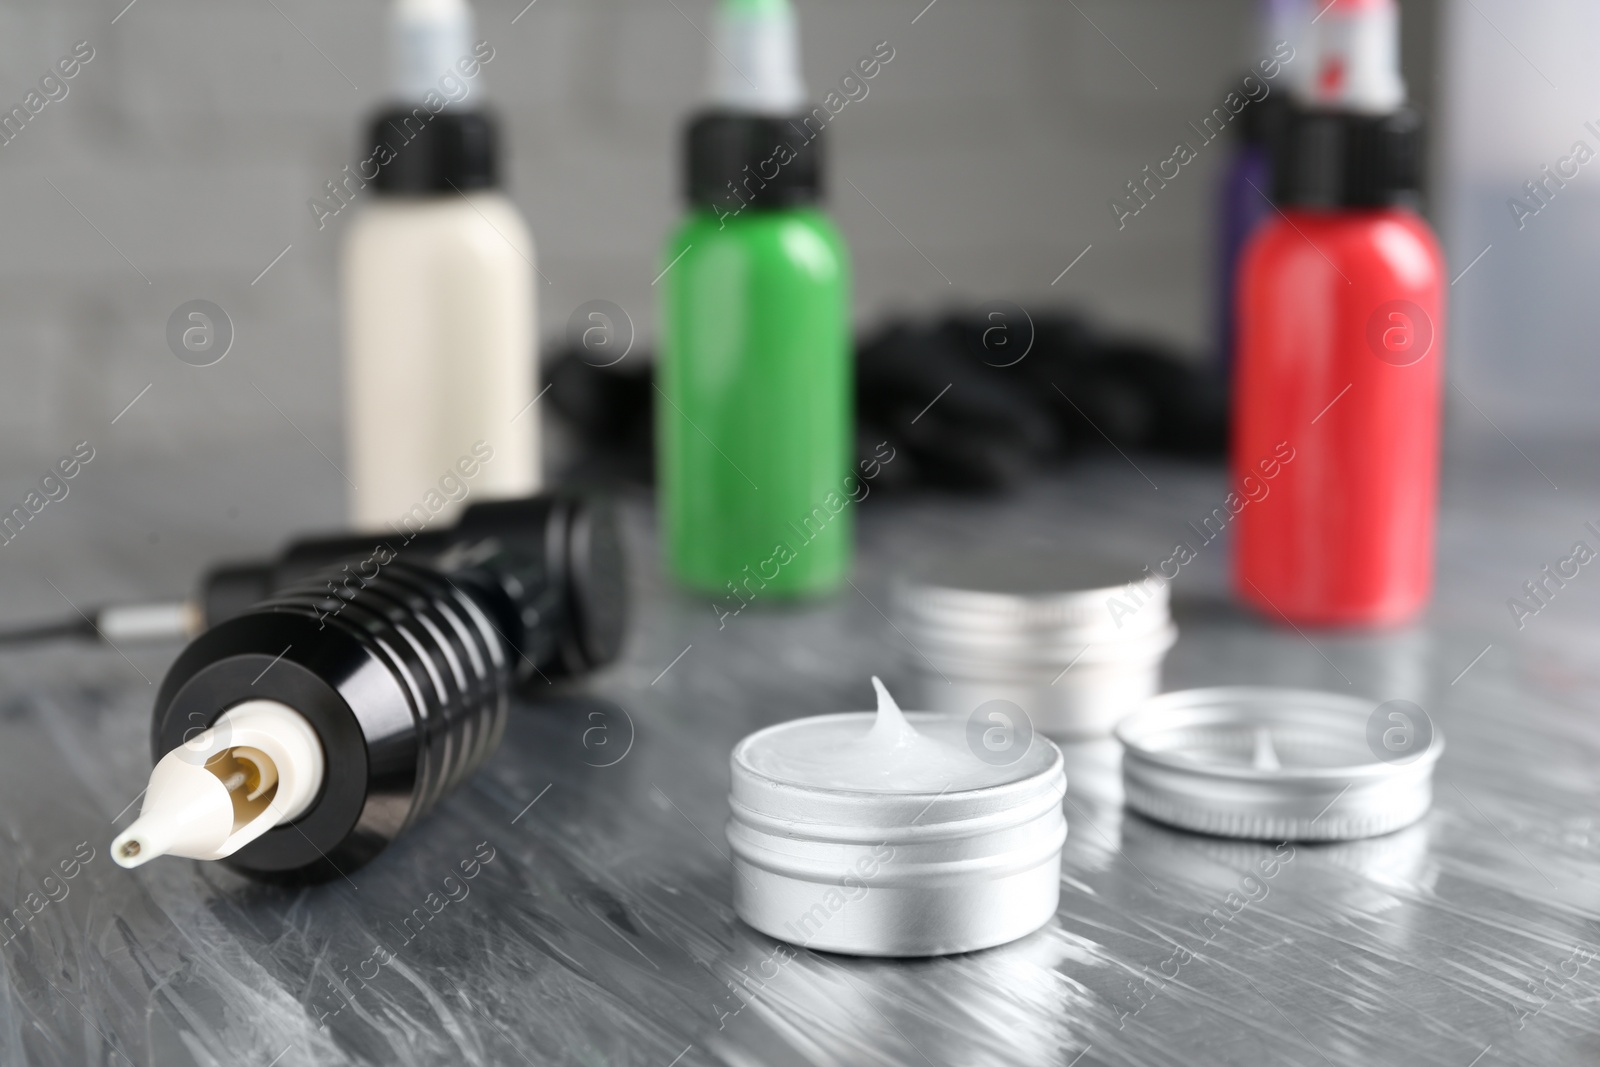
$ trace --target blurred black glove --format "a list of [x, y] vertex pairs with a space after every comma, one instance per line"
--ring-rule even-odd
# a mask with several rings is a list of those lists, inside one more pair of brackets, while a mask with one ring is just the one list
[[[1219, 374], [1154, 343], [1101, 337], [1073, 315], [1029, 316], [1014, 304], [995, 303], [976, 312], [952, 314], [938, 321], [892, 320], [858, 345], [855, 362], [858, 453], [869, 458], [879, 442], [888, 441], [905, 460], [886, 467], [880, 489], [921, 486], [971, 492], [1000, 490], [1061, 459], [1113, 443], [1121, 449], [1211, 459], [1224, 454], [1227, 429], [1226, 385]], [[562, 351], [548, 368], [552, 404], [578, 435], [583, 456], [564, 479], [650, 481], [653, 477], [653, 363], [646, 352], [612, 366], [594, 366], [579, 348]]]

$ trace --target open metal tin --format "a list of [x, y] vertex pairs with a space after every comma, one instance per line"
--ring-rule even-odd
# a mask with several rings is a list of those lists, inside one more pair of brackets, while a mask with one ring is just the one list
[[[863, 733], [873, 724], [872, 712], [798, 719], [761, 730], [744, 739], [733, 751], [728, 840], [733, 854], [735, 910], [746, 923], [769, 936], [814, 949], [864, 956], [905, 957], [967, 952], [1006, 943], [1038, 929], [1054, 916], [1058, 903], [1061, 852], [1067, 833], [1062, 801], [1067, 787], [1062, 754], [1053, 743], [1036, 734], [1021, 759], [1000, 771], [992, 785], [927, 792], [894, 792], [824, 788], [763, 773], [754, 754], [765, 748], [782, 747], [790, 735], [836, 721], [859, 722]], [[907, 720], [923, 733], [961, 745], [966, 725], [961, 719], [909, 711]]]

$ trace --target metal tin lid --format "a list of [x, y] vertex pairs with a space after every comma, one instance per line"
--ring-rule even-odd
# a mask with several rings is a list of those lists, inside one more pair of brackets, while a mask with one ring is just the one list
[[[1167, 582], [1140, 573], [1135, 567], [1100, 558], [1034, 551], [974, 553], [925, 560], [897, 579], [893, 592], [897, 617], [930, 638], [966, 642], [988, 638], [1057, 644], [1073, 641], [1130, 639], [1166, 629], [1169, 622]], [[1127, 611], [1113, 610], [1112, 601], [1118, 601]]]
[[1349, 840], [1387, 833], [1419, 820], [1432, 803], [1431, 775], [1445, 742], [1426, 720], [1407, 724], [1414, 744], [1407, 750], [1379, 752], [1383, 746], [1371, 742], [1375, 725], [1388, 727], [1391, 706], [1340, 694], [1272, 688], [1230, 687], [1168, 693], [1148, 700], [1119, 723], [1114, 732], [1124, 746], [1123, 777], [1127, 806], [1149, 818], [1190, 830], [1237, 838], [1318, 841]]

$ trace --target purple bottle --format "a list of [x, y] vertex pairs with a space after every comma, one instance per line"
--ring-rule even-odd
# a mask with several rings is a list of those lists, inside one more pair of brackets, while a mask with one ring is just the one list
[[1268, 88], [1266, 95], [1249, 103], [1239, 115], [1236, 126], [1238, 136], [1220, 186], [1217, 299], [1218, 359], [1224, 375], [1229, 375], [1234, 361], [1235, 333], [1235, 283], [1238, 261], [1245, 244], [1259, 223], [1274, 211], [1269, 199], [1272, 183], [1269, 149], [1295, 94], [1311, 78], [1312, 58], [1301, 44], [1306, 39], [1310, 16], [1305, 0], [1262, 0], [1258, 51], [1262, 57], [1283, 56], [1282, 42], [1289, 42], [1292, 58], [1282, 62], [1277, 78], [1263, 79], [1263, 68], [1253, 65], [1248, 76]]
[[[1266, 133], [1259, 127], [1277, 124], [1262, 121], [1270, 103], [1281, 105], [1271, 110], [1281, 111], [1282, 98], [1276, 94], [1248, 107], [1240, 116], [1240, 138], [1224, 175], [1220, 191], [1220, 217], [1218, 289], [1219, 356], [1224, 373], [1230, 372], [1234, 361], [1235, 324], [1235, 278], [1238, 261], [1246, 241], [1261, 221], [1273, 212], [1268, 196], [1271, 189], [1270, 155]], [[1256, 121], [1246, 122], [1246, 116], [1253, 116]]]

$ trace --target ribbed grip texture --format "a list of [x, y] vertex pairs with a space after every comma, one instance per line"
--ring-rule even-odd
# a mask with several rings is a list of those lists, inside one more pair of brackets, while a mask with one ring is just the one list
[[407, 827], [465, 780], [495, 750], [505, 727], [510, 679], [509, 651], [477, 596], [439, 572], [397, 561], [385, 565], [374, 578], [360, 577], [346, 568], [296, 582], [251, 610], [305, 614], [353, 636], [392, 672], [409, 699], [417, 733], [417, 781], [403, 825]]

